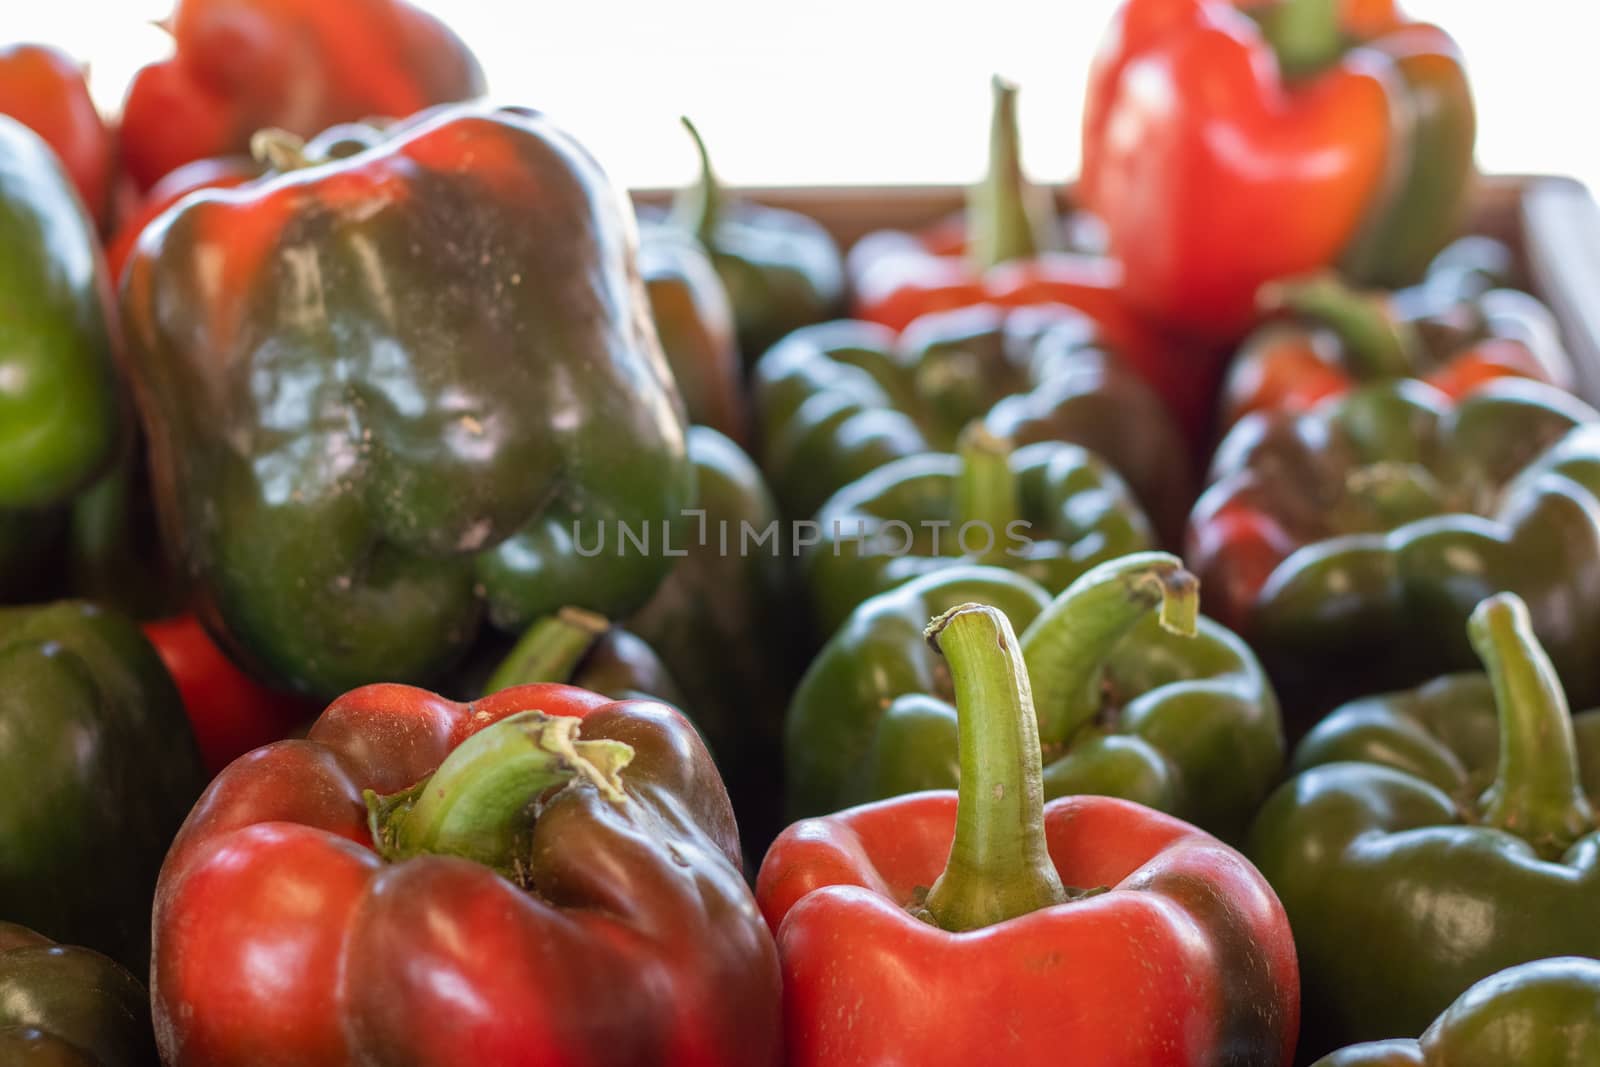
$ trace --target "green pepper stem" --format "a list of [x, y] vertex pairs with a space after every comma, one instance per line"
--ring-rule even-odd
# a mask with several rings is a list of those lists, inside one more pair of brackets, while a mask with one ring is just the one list
[[1115, 648], [1150, 611], [1158, 608], [1161, 628], [1183, 636], [1194, 636], [1197, 627], [1199, 582], [1175, 556], [1157, 551], [1133, 554], [1103, 563], [1078, 578], [1039, 615], [1023, 634], [1022, 643], [1030, 677], [1035, 681], [1040, 736], [1045, 745], [1060, 745], [1097, 716], [1102, 705], [1105, 664]]
[[517, 872], [536, 818], [536, 802], [549, 789], [578, 779], [592, 783], [609, 801], [624, 802], [620, 774], [634, 756], [631, 746], [615, 740], [578, 740], [581, 720], [531, 710], [513, 715], [467, 738], [425, 782], [390, 798], [366, 793], [374, 842], [385, 859], [396, 860], [423, 853], [463, 857], [510, 875]]
[[1313, 75], [1337, 61], [1344, 51], [1346, 43], [1340, 20], [1340, 0], [1275, 0], [1251, 11], [1276, 55], [1282, 75], [1291, 79]]
[[1534, 633], [1526, 604], [1513, 593], [1500, 593], [1481, 602], [1469, 618], [1468, 629], [1473, 648], [1485, 665], [1494, 688], [1500, 728], [1500, 750], [1496, 780], [1481, 798], [1485, 823], [1520, 836], [1546, 858], [1557, 858], [1575, 841], [1595, 827], [1595, 814], [1583, 792], [1569, 707], [1557, 673]]
[[583, 661], [609, 630], [611, 624], [602, 616], [581, 608], [565, 607], [555, 615], [540, 618], [527, 630], [489, 679], [486, 691], [492, 693], [512, 686], [537, 683], [571, 683]]
[[988, 170], [984, 179], [970, 190], [968, 200], [969, 254], [979, 271], [1008, 261], [1027, 258], [1053, 245], [1054, 210], [1047, 191], [1028, 183], [1022, 167], [1015, 84], [997, 76], [992, 79], [993, 107], [991, 119]]
[[1009, 442], [993, 434], [978, 421], [965, 427], [958, 440], [960, 469], [955, 488], [954, 513], [958, 544], [963, 540], [960, 532], [970, 524], [977, 524], [984, 532], [982, 539], [986, 547], [976, 557], [982, 562], [996, 562], [1004, 559], [1008, 527], [1021, 517], [1018, 481], [1011, 463], [1012, 450]]
[[992, 607], [966, 603], [934, 619], [926, 630], [927, 640], [948, 661], [956, 696], [960, 774], [956, 828], [947, 865], [928, 892], [924, 908], [940, 928], [957, 932], [988, 926], [1067, 900], [1067, 894], [1048, 853], [1044, 826], [1041, 754], [1028, 678], [1017, 639], [1006, 616]]
[[304, 139], [286, 130], [275, 127], [259, 129], [252, 136], [250, 142], [250, 154], [259, 163], [278, 173], [288, 173], [311, 166], [313, 162], [306, 153], [306, 143]]
[[1259, 302], [1263, 311], [1285, 310], [1329, 328], [1339, 340], [1342, 360], [1348, 369], [1360, 382], [1412, 377], [1418, 373], [1421, 342], [1413, 325], [1395, 316], [1383, 294], [1355, 290], [1334, 275], [1324, 274], [1298, 280], [1269, 284], [1261, 290]]
[[682, 190], [675, 199], [672, 209], [672, 219], [675, 224], [692, 233], [704, 244], [710, 247], [720, 218], [722, 203], [722, 189], [713, 169], [705, 143], [695, 124], [684, 115], [680, 120], [691, 137], [699, 160], [699, 175], [696, 182]]

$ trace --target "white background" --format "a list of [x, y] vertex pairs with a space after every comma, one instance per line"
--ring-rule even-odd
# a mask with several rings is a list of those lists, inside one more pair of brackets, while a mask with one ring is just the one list
[[[1087, 64], [1114, 3], [1110, 0], [783, 0], [422, 0], [466, 37], [484, 64], [495, 97], [540, 108], [558, 117], [596, 152], [616, 179], [628, 185], [674, 185], [691, 177], [694, 157], [675, 119], [682, 113], [696, 118], [724, 178], [745, 183], [965, 182], [983, 165], [989, 74], [998, 71], [1019, 82], [1028, 167], [1039, 180], [1064, 180], [1077, 168], [1079, 119]], [[1488, 171], [1571, 172], [1600, 187], [1600, 64], [1594, 43], [1600, 22], [1597, 0], [1412, 0], [1406, 10], [1450, 28], [1468, 56], [1480, 110], [1479, 160]], [[132, 70], [167, 51], [166, 36], [148, 23], [166, 13], [171, 0], [0, 0], [0, 35], [54, 42], [91, 63], [93, 89], [103, 108], [114, 112]]]

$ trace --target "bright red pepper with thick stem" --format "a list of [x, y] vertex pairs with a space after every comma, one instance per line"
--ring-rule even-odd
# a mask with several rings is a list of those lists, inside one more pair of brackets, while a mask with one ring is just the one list
[[463, 705], [402, 685], [373, 685], [347, 693], [326, 710], [305, 741], [282, 741], [238, 760], [216, 779], [188, 819], [167, 858], [157, 890], [152, 994], [158, 1042], [168, 1067], [259, 1067], [266, 1062], [318, 1067], [364, 1063], [515, 1067], [555, 1064], [772, 1065], [781, 1059], [778, 973], [774, 947], [739, 871], [739, 840], [724, 788], [708, 753], [685, 718], [664, 704], [610, 699], [564, 685], [524, 685]]
[[1291, 1062], [1298, 1023], [1298, 972], [1287, 918], [1267, 883], [1242, 856], [1187, 824], [1125, 800], [1078, 795], [1043, 805], [1036, 717], [1018, 643], [1003, 613], [967, 604], [934, 621], [929, 638], [948, 660], [959, 703], [960, 793], [927, 791], [790, 826], [769, 852], [758, 878], [757, 897], [779, 940], [790, 1065], [914, 1063], [920, 1067], [991, 1062], [1089, 1067], [1179, 1067], [1233, 1063], [1267, 1066]]
[[10, 115], [40, 135], [58, 155], [92, 218], [103, 230], [109, 219], [113, 178], [112, 138], [90, 96], [83, 66], [53, 47], [34, 44], [17, 44], [0, 48], [0, 114]]
[[1475, 117], [1459, 56], [1449, 38], [1435, 27], [1406, 22], [1388, 0], [1267, 0], [1127, 0], [1116, 17], [1091, 75], [1084, 125], [1082, 200], [1106, 222], [1110, 250], [1126, 265], [1126, 295], [1136, 307], [1178, 328], [1234, 338], [1249, 324], [1257, 287], [1340, 262], [1361, 280], [1397, 285], [1412, 279], [1456, 230], [1470, 188]]
[[176, 43], [174, 57], [146, 66], [135, 76], [124, 102], [120, 146], [124, 166], [143, 190], [188, 161], [246, 152], [256, 131], [276, 126], [306, 139], [336, 124], [378, 118], [403, 118], [433, 105], [476, 97], [484, 91], [483, 75], [472, 53], [458, 37], [434, 17], [398, 0], [180, 0], [166, 24]]
[[315, 706], [302, 697], [266, 688], [234, 664], [217, 646], [195, 616], [183, 615], [142, 624], [143, 633], [155, 648], [177, 686], [208, 772], [215, 775], [241, 754], [283, 738], [315, 714]]
[[1210, 401], [1221, 366], [1220, 355], [1175, 343], [1134, 312], [1124, 297], [1124, 272], [1120, 262], [1104, 257], [1060, 250], [1054, 209], [1047, 190], [1029, 184], [1022, 173], [1014, 86], [996, 78], [988, 177], [970, 191], [965, 232], [941, 228], [923, 238], [892, 230], [869, 234], [858, 243], [848, 258], [856, 317], [902, 331], [921, 316], [989, 303], [1006, 309], [1056, 303], [1074, 307], [1093, 318], [1106, 338], [1164, 399], [1193, 441], [1202, 440], [1211, 415]]

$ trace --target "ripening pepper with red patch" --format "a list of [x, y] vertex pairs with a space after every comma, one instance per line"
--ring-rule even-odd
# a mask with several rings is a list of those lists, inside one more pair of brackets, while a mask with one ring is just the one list
[[[646, 603], [675, 561], [666, 551], [664, 526], [680, 522], [695, 497], [681, 402], [658, 343], [635, 261], [635, 226], [625, 202], [581, 145], [540, 115], [473, 104], [446, 107], [390, 128], [336, 127], [309, 144], [265, 140], [279, 172], [252, 185], [193, 193], [143, 234], [124, 272], [123, 301], [136, 395], [142, 409], [163, 525], [194, 583], [198, 613], [227, 651], [264, 680], [316, 697], [378, 680], [439, 680], [475, 639], [482, 615], [509, 632], [569, 605], [620, 618]], [[622, 543], [621, 528], [648, 539], [648, 550]]]
[[173, 38], [174, 55], [138, 71], [123, 103], [119, 145], [123, 165], [140, 188], [146, 190], [179, 166], [195, 160], [246, 152], [256, 131], [274, 126], [308, 138], [335, 124], [379, 118], [402, 119], [434, 105], [473, 98], [484, 93], [483, 74], [468, 47], [437, 18], [401, 0], [180, 0], [163, 24]]
[[153, 921], [152, 999], [158, 1044], [169, 1067], [260, 1067], [263, 1049], [298, 1067], [371, 1063], [463, 1067], [598, 1063], [644, 1067], [772, 1066], [782, 1061], [779, 977], [775, 947], [741, 873], [734, 814], [709, 754], [684, 716], [653, 700], [620, 701], [569, 685], [543, 684], [514, 687], [466, 705], [397, 684], [364, 687], [335, 700], [303, 739], [278, 742], [238, 760], [213, 782], [182, 828], [161, 872]]
[[1126, 268], [1125, 294], [1137, 308], [1176, 328], [1235, 339], [1248, 327], [1259, 285], [1337, 265], [1361, 283], [1392, 285], [1412, 283], [1460, 226], [1474, 176], [1475, 109], [1458, 50], [1443, 30], [1404, 18], [1389, 0], [1127, 0], [1117, 14], [1091, 72], [1083, 135], [1082, 198], [1106, 223], [1109, 250]]

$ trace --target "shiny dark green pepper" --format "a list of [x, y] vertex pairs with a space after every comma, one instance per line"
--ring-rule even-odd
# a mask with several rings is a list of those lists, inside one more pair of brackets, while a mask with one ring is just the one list
[[754, 362], [769, 346], [794, 329], [832, 319], [841, 309], [844, 293], [844, 265], [838, 245], [821, 225], [804, 215], [731, 198], [714, 175], [703, 140], [693, 124], [684, 119], [700, 160], [701, 172], [697, 183], [681, 191], [671, 210], [670, 223], [695, 235], [710, 255], [733, 307], [739, 346], [746, 365]]
[[1088, 792], [1125, 797], [1178, 815], [1227, 838], [1237, 838], [1281, 772], [1285, 746], [1274, 692], [1245, 643], [1209, 619], [1195, 618], [1197, 585], [1172, 555], [1146, 552], [1109, 562], [1089, 572], [1052, 602], [1038, 585], [1010, 571], [980, 567], [953, 568], [927, 575], [867, 601], [852, 614], [811, 665], [794, 696], [786, 726], [787, 785], [791, 817], [804, 817], [911, 791], [953, 787], [957, 772], [956, 720], [948, 675], [921, 636], [930, 618], [967, 601], [996, 606], [1021, 633], [1039, 719], [1046, 798]]
[[112, 461], [124, 429], [113, 357], [109, 286], [95, 231], [52, 149], [31, 130], [0, 114], [0, 601], [36, 595], [44, 572], [59, 561], [53, 545], [62, 509]]
[[1125, 483], [1102, 459], [1083, 448], [1060, 442], [1042, 442], [1017, 450], [976, 423], [959, 439], [957, 455], [933, 453], [900, 459], [870, 472], [841, 490], [816, 514], [817, 541], [803, 556], [819, 632], [830, 635], [860, 602], [917, 576], [966, 562], [1005, 567], [1028, 576], [1054, 596], [1098, 563], [1155, 547], [1156, 534]]
[[1360, 701], [1335, 712], [1306, 739], [1295, 759], [1301, 772], [1268, 799], [1250, 833], [1249, 854], [1277, 891], [1295, 930], [1303, 990], [1302, 1049], [1313, 1055], [1350, 1042], [1418, 1033], [1473, 983], [1521, 962], [1570, 953], [1600, 956], [1600, 826], [1594, 805], [1600, 798], [1600, 715], [1590, 711], [1573, 720], [1553, 667], [1535, 638], [1527, 608], [1512, 594], [1496, 594], [1472, 612], [1471, 641], [1490, 678], [1452, 677], [1412, 692]]
[[1165, 540], [1176, 538], [1192, 498], [1192, 480], [1183, 437], [1157, 394], [1105, 347], [1092, 320], [1068, 307], [1034, 307], [1011, 310], [982, 305], [923, 316], [898, 337], [881, 325], [860, 321], [838, 321], [796, 332], [764, 356], [755, 369], [754, 389], [762, 433], [761, 463], [786, 514], [793, 519], [808, 519], [839, 489], [891, 461], [928, 452], [953, 452], [960, 432], [975, 421], [1018, 446], [1044, 441], [1066, 441], [1100, 454], [1127, 481]]
[[148, 232], [126, 267], [122, 299], [164, 523], [196, 583], [202, 618], [240, 660], [290, 688], [328, 698], [368, 681], [434, 681], [473, 641], [485, 603], [493, 623], [514, 632], [569, 604], [617, 618], [644, 604], [672, 565], [658, 546], [694, 497], [681, 402], [649, 321], [626, 205], [582, 147], [540, 115], [469, 103], [418, 115], [362, 145], [347, 127], [284, 155], [311, 165], [246, 186], [191, 195]]
[[1577, 956], [1539, 960], [1502, 971], [1473, 985], [1427, 1028], [1419, 1040], [1384, 1041], [1343, 1049], [1316, 1062], [1312, 1067], [1589, 1067], [1600, 1062], [1600, 961]]
[[0, 1062], [9, 1067], [158, 1067], [147, 992], [141, 983], [117, 962], [90, 949], [61, 945], [22, 926], [0, 921]]
[[178, 692], [157, 655], [132, 622], [112, 611], [84, 603], [62, 602], [47, 607], [0, 609], [0, 913], [62, 941], [97, 948], [142, 974], [148, 957], [150, 907], [158, 870], [172, 837], [206, 782]]

